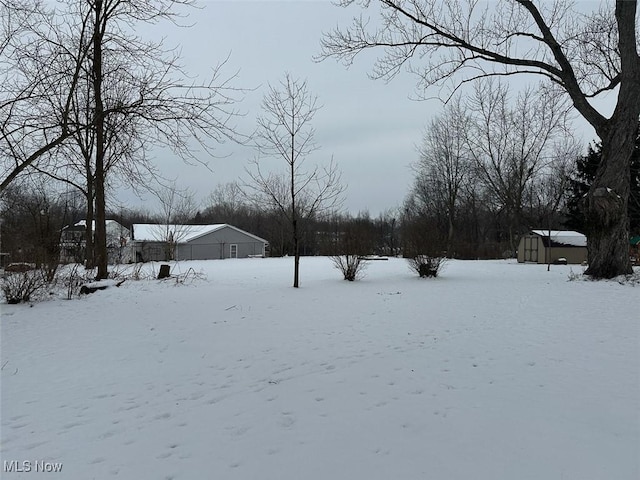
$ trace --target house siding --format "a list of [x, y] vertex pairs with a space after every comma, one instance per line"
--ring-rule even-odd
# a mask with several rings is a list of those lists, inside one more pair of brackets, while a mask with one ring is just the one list
[[550, 250], [551, 262], [553, 262], [559, 258], [565, 258], [568, 264], [581, 264], [587, 261], [587, 251], [586, 247], [572, 247], [560, 248], [552, 247]]
[[178, 259], [223, 259], [230, 258], [230, 245], [233, 244], [237, 245], [237, 258], [244, 258], [254, 255], [264, 255], [264, 242], [258, 241], [251, 236], [228, 226], [194, 239], [178, 247]]
[[[261, 256], [265, 254], [265, 241], [227, 225], [216, 230], [177, 245], [176, 250], [176, 260], [201, 260], [224, 259], [230, 258], [232, 244], [237, 245], [237, 258], [246, 258], [250, 256]], [[144, 261], [163, 261], [165, 257], [164, 242], [141, 242], [138, 248]]]

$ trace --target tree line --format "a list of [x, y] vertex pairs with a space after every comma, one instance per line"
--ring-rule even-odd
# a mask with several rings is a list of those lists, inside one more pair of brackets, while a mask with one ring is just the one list
[[[440, 129], [444, 115], [435, 119], [425, 132], [419, 160], [415, 166], [414, 182], [401, 206], [393, 207], [375, 216], [362, 212], [355, 214], [333, 211], [306, 217], [300, 223], [298, 252], [302, 255], [375, 255], [390, 256], [424, 254], [464, 259], [512, 258], [518, 236], [532, 229], [573, 229], [584, 233], [586, 221], [580, 203], [591, 185], [602, 157], [601, 146], [597, 143], [590, 145], [586, 154], [557, 162], [557, 157], [537, 173], [527, 173], [525, 182], [505, 182], [505, 185], [522, 186], [523, 194], [504, 194], [500, 197], [483, 184], [468, 157], [451, 155], [431, 156], [433, 145], [461, 154], [463, 136], [452, 136], [456, 128]], [[268, 203], [258, 204], [239, 181], [216, 186], [200, 206], [188, 192], [176, 190], [175, 185], [163, 191], [161, 204], [155, 212], [119, 208], [107, 211], [107, 217], [130, 229], [134, 223], [212, 224], [227, 223], [267, 239], [271, 256], [293, 256], [295, 252], [291, 224], [278, 208]], [[0, 233], [3, 253], [9, 253], [11, 261], [34, 263], [54, 270], [60, 257], [60, 236], [63, 228], [85, 218], [85, 199], [79, 192], [52, 189], [51, 183], [32, 177], [30, 182], [6, 191], [2, 203]], [[627, 217], [632, 235], [640, 235], [640, 136], [637, 136], [630, 177], [631, 191]], [[499, 198], [519, 197], [521, 201], [514, 209], [516, 217], [499, 203]], [[456, 144], [452, 146], [445, 141], [433, 143], [434, 137], [448, 136]], [[454, 166], [458, 160], [469, 170]], [[486, 201], [489, 196], [496, 196], [495, 201]], [[530, 171], [530, 166], [517, 172]]]
[[[636, 17], [637, 1], [617, 0], [614, 6], [585, 13], [569, 2], [537, 3], [530, 0], [504, 0], [481, 12], [475, 1], [464, 5], [454, 0], [369, 1], [341, 0], [338, 4], [373, 8], [384, 28], [376, 29], [360, 15], [346, 30], [337, 28], [324, 35], [319, 60], [335, 57], [349, 64], [365, 49], [381, 51], [372, 76], [389, 80], [405, 68], [418, 77], [418, 94], [425, 96], [434, 87], [451, 87], [443, 113], [426, 128], [411, 192], [393, 220], [403, 253], [435, 250], [463, 258], [513, 255], [519, 234], [530, 226], [561, 226], [568, 210], [577, 208], [588, 239], [589, 267], [586, 273], [600, 279], [632, 272], [628, 254], [628, 241], [637, 205], [633, 175], [640, 104], [640, 58], [637, 51]], [[361, 241], [359, 235], [346, 233], [377, 221], [335, 213], [343, 190], [336, 166], [304, 166], [305, 159], [315, 148], [310, 122], [317, 107], [305, 84], [286, 75], [281, 85], [269, 88], [254, 137], [241, 135], [234, 127], [235, 106], [243, 91], [232, 85], [234, 75], [222, 76], [225, 61], [213, 66], [211, 78], [194, 80], [183, 70], [175, 51], [135, 35], [137, 23], [179, 22], [179, 7], [195, 3], [191, 0], [73, 0], [52, 4], [39, 0], [0, 0], [0, 191], [5, 206], [15, 199], [37, 203], [52, 192], [36, 184], [43, 178], [62, 182], [83, 197], [88, 267], [97, 266], [97, 279], [107, 277], [106, 224], [109, 191], [122, 182], [140, 189], [149, 177], [161, 178], [148, 156], [152, 146], [164, 145], [185, 161], [199, 161], [194, 146], [210, 152], [222, 141], [252, 142], [259, 155], [251, 171], [254, 203], [248, 209], [255, 218], [249, 230], [259, 233], [263, 227], [277, 252], [295, 256], [294, 285], [298, 286], [298, 255], [320, 253], [323, 242], [346, 250]], [[569, 109], [579, 113], [599, 136], [597, 165], [588, 173], [573, 165], [578, 151], [567, 126]], [[488, 80], [525, 74], [543, 80], [533, 88], [511, 93], [505, 84]], [[32, 216], [38, 231], [60, 231], [42, 224], [47, 212], [68, 211], [68, 194], [62, 203], [52, 201]], [[608, 91], [618, 95], [613, 113], [606, 117], [590, 101]], [[263, 173], [260, 161], [269, 155], [284, 161], [284, 174]], [[457, 92], [466, 85], [474, 85], [473, 94], [461, 98]], [[577, 200], [576, 181], [588, 186]], [[374, 252], [384, 243], [378, 239], [366, 247]], [[9, 232], [10, 218], [4, 218], [4, 231]], [[567, 200], [567, 190], [574, 192], [573, 204]]]

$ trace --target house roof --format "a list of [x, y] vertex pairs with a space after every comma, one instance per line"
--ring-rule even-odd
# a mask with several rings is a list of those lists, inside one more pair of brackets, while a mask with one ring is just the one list
[[133, 237], [135, 241], [165, 241], [170, 232], [177, 243], [187, 243], [210, 233], [226, 228], [230, 228], [247, 235], [259, 242], [264, 243], [268, 243], [266, 240], [250, 233], [228, 224], [191, 225], [163, 224], [133, 224]]
[[551, 242], [551, 246], [555, 247], [559, 246], [572, 247], [587, 247], [587, 239], [584, 234], [574, 231], [548, 230], [532, 230], [531, 233], [542, 237], [544, 245], [547, 246], [550, 238]]

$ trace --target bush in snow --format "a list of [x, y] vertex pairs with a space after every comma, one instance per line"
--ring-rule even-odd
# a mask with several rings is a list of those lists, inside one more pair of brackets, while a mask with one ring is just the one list
[[86, 270], [81, 265], [76, 263], [76, 264], [66, 266], [66, 267], [59, 270], [56, 276], [55, 283], [65, 288], [66, 292], [66, 297], [69, 301], [75, 296], [79, 296], [82, 285], [87, 282], [93, 277], [94, 273], [92, 270]]
[[335, 267], [341, 271], [345, 280], [352, 281], [358, 280], [362, 277], [364, 269], [366, 268], [367, 261], [358, 255], [350, 254], [345, 255], [338, 255], [330, 257]]
[[410, 268], [420, 275], [420, 277], [437, 277], [443, 266], [446, 261], [446, 257], [432, 256], [420, 254], [407, 258]]
[[28, 302], [37, 294], [42, 292], [48, 285], [46, 273], [40, 269], [21, 272], [12, 273], [3, 278], [0, 287], [8, 304], [17, 304], [23, 302]]

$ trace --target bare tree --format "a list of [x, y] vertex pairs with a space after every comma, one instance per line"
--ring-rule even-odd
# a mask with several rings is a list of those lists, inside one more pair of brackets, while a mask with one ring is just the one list
[[[438, 0], [339, 0], [341, 6], [357, 4], [368, 7], [374, 4], [380, 7], [380, 25], [362, 16], [356, 18], [348, 30], [335, 29], [324, 36], [321, 58], [335, 56], [350, 64], [359, 53], [369, 49], [379, 49], [383, 52], [372, 72], [375, 77], [390, 79], [404, 68], [419, 75], [419, 87], [424, 88], [450, 83], [454, 90], [465, 83], [487, 76], [507, 76], [524, 73], [541, 76], [550, 86], [558, 88], [568, 95], [573, 106], [593, 127], [602, 142], [602, 161], [584, 204], [588, 223], [589, 267], [586, 273], [596, 278], [607, 278], [632, 272], [628, 251], [628, 221], [626, 213], [629, 194], [629, 172], [640, 108], [640, 61], [636, 28], [637, 0], [616, 0], [614, 5], [602, 4], [598, 10], [588, 13], [577, 10], [579, 3], [566, 1], [536, 2], [529, 0], [501, 0], [486, 6], [476, 1]], [[591, 103], [589, 99], [617, 90], [617, 101], [613, 114], [608, 118]]]
[[88, 15], [65, 17], [42, 1], [34, 0], [0, 0], [0, 151], [2, 158], [0, 169], [0, 192], [44, 156], [70, 139], [78, 130], [87, 127], [75, 124], [71, 118], [72, 100], [83, 72], [82, 66], [87, 60], [89, 49], [88, 44], [91, 34]]
[[[32, 165], [33, 169], [57, 181], [69, 184], [84, 196], [86, 208], [85, 218], [87, 227], [85, 233], [85, 267], [91, 269], [95, 266], [94, 249], [94, 234], [95, 190], [96, 186], [95, 169], [96, 131], [92, 128], [76, 129], [70, 140], [51, 150], [36, 165]], [[117, 182], [122, 182], [136, 190], [147, 189], [151, 179], [159, 178], [160, 175], [147, 156], [146, 139], [144, 135], [144, 126], [139, 116], [112, 111], [106, 117], [104, 125], [104, 171], [106, 187], [111, 187]], [[76, 125], [90, 125], [93, 120], [92, 84], [90, 77], [82, 76], [73, 96], [70, 116]], [[106, 90], [108, 105], [124, 105], [129, 102], [131, 93], [127, 91], [128, 87], [121, 78], [108, 76], [109, 86]], [[125, 71], [123, 68], [115, 71]]]
[[314, 141], [314, 130], [310, 124], [319, 109], [317, 98], [309, 92], [306, 81], [298, 81], [287, 74], [278, 86], [270, 86], [262, 104], [263, 115], [258, 118], [258, 127], [255, 134], [256, 144], [259, 154], [265, 157], [274, 157], [284, 161], [287, 170], [284, 174], [265, 173], [260, 166], [260, 159], [254, 161], [252, 170], [248, 170], [252, 188], [260, 204], [271, 206], [281, 212], [291, 226], [294, 255], [294, 276], [293, 287], [299, 287], [300, 236], [304, 226], [300, 224], [318, 214], [335, 209], [341, 202], [344, 188], [340, 180], [340, 175], [333, 160], [325, 167], [315, 166], [307, 169], [305, 161], [309, 155], [318, 149]]
[[[145, 172], [145, 147], [159, 144], [167, 146], [178, 156], [187, 161], [201, 161], [194, 153], [191, 140], [196, 140], [209, 154], [220, 141], [238, 138], [230, 123], [235, 114], [231, 107], [237, 90], [230, 87], [231, 78], [221, 78], [222, 64], [214, 67], [211, 79], [204, 81], [194, 81], [182, 70], [176, 51], [166, 49], [161, 42], [146, 42], [131, 33], [132, 29], [123, 27], [138, 22], [156, 23], [163, 20], [176, 21], [176, 6], [193, 4], [193, 0], [69, 0], [64, 10], [41, 13], [40, 2], [32, 1], [33, 9], [25, 10], [18, 1], [2, 0], [3, 13], [10, 15], [20, 14], [25, 25], [23, 38], [36, 40], [49, 49], [23, 41], [13, 40], [1, 53], [22, 69], [2, 71], [4, 77], [10, 80], [2, 91], [2, 108], [8, 111], [0, 149], [11, 154], [4, 157], [16, 161], [6, 165], [2, 185], [6, 185], [47, 153], [78, 137], [76, 133], [90, 129], [92, 134], [81, 155], [85, 166], [87, 197], [95, 202], [95, 246], [98, 279], [107, 276], [105, 211], [110, 161], [117, 161], [120, 171], [131, 177]], [[33, 109], [44, 121], [18, 114], [23, 104]], [[73, 107], [86, 107], [86, 114], [72, 117]], [[59, 169], [61, 156], [50, 157], [53, 168]], [[13, 23], [4, 29], [3, 38], [14, 38], [4, 33], [16, 30]], [[32, 50], [37, 52], [36, 61], [25, 62], [19, 59], [33, 57]], [[81, 82], [83, 95], [76, 95]], [[33, 134], [27, 129], [37, 125]]]
[[218, 185], [208, 196], [206, 200], [206, 210], [208, 214], [214, 214], [223, 219], [225, 223], [231, 223], [233, 218], [241, 211], [247, 210], [247, 199], [239, 183], [236, 181]]
[[554, 157], [549, 163], [545, 169], [534, 181], [526, 193], [526, 203], [528, 210], [527, 214], [530, 222], [539, 226], [552, 226], [555, 230], [561, 225], [564, 219], [559, 217], [566, 209], [567, 203], [571, 195], [570, 186], [573, 175], [575, 159], [580, 155], [581, 147], [575, 142], [566, 142], [557, 146]]
[[177, 246], [192, 230], [191, 222], [197, 211], [197, 205], [194, 199], [193, 193], [186, 189], [182, 190], [178, 189], [175, 182], [154, 192], [160, 204], [160, 209], [159, 222], [153, 232], [155, 239], [165, 244], [165, 260], [177, 260]]
[[[569, 198], [572, 165], [579, 152], [575, 143], [566, 143], [564, 149], [557, 148], [557, 155], [547, 167], [545, 172], [537, 178], [535, 183], [530, 190], [530, 198], [529, 202], [532, 216], [536, 219], [537, 225], [545, 225], [551, 239], [551, 229], [560, 222], [556, 218], [563, 205]], [[551, 257], [547, 257], [547, 271], [550, 271]]]
[[475, 92], [466, 103], [466, 109], [469, 119], [466, 139], [478, 178], [490, 195], [497, 208], [506, 218], [509, 249], [513, 256], [524, 222], [525, 194], [535, 180], [557, 155], [556, 148], [560, 140], [570, 136], [565, 127], [567, 110], [557, 98], [546, 93], [527, 89], [519, 93], [514, 102], [509, 101], [509, 88], [501, 83], [484, 80], [476, 84]]
[[32, 175], [21, 182], [13, 185], [2, 192], [2, 199], [0, 211], [2, 222], [3, 246], [15, 261], [21, 261], [32, 262], [45, 272], [48, 280], [52, 279], [57, 269], [60, 260], [61, 234], [63, 229], [76, 213], [62, 192], [55, 190], [42, 176]]
[[467, 140], [469, 125], [469, 118], [466, 113], [461, 97], [457, 97], [451, 104], [447, 106], [442, 114], [431, 121], [424, 133], [422, 143], [419, 148], [420, 160], [414, 167], [416, 178], [414, 189], [416, 193], [429, 191], [431, 195], [436, 195], [445, 212], [447, 219], [447, 232], [446, 251], [452, 256], [455, 233], [455, 227], [462, 189], [472, 173], [472, 162]]

